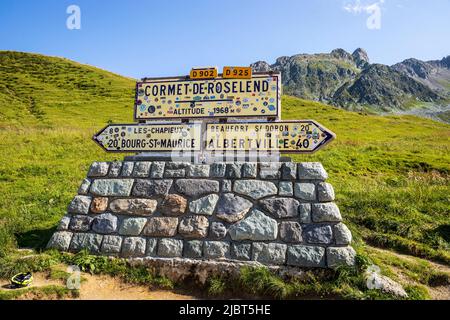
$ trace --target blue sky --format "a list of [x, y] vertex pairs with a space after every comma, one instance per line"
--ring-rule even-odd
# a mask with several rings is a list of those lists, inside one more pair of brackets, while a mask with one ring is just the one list
[[[351, 52], [358, 47], [366, 49], [372, 62], [391, 64], [413, 56], [423, 60], [438, 59], [450, 54], [450, 0], [423, 1], [419, 0], [281, 0], [275, 1], [257, 0], [194, 0], [190, 1], [116, 0], [0, 0], [0, 50], [16, 50], [65, 57], [135, 78], [142, 77], [171, 76], [187, 74], [192, 66], [247, 65], [258, 60], [265, 60], [272, 64], [278, 56], [306, 53], [328, 52], [339, 47]], [[67, 7], [73, 4], [79, 6], [81, 11], [81, 30], [70, 30], [66, 27]], [[368, 29], [366, 22], [372, 13], [367, 8], [375, 3], [381, 11], [379, 29]]]

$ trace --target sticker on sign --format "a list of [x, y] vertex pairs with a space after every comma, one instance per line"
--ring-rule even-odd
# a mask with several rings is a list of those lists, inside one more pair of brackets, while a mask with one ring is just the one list
[[136, 84], [135, 120], [164, 119], [213, 118], [230, 118], [241, 117], [264, 118], [280, 118], [281, 81], [279, 73], [254, 73], [251, 79], [227, 79], [220, 77], [212, 79], [162, 78], [146, 79]]
[[276, 151], [284, 153], [311, 153], [316, 151], [328, 143], [335, 138], [335, 134], [320, 124], [312, 120], [292, 120], [294, 121], [266, 122], [219, 123], [208, 123], [206, 127], [206, 151]]
[[199, 151], [201, 148], [201, 124], [161, 124], [154, 123], [150, 124], [117, 124], [109, 125], [104, 128], [93, 137], [93, 140], [105, 150], [111, 152], [143, 152], [154, 151], [158, 152], [165, 151]]

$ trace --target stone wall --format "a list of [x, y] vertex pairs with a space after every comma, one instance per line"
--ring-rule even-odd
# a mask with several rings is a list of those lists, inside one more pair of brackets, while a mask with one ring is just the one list
[[180, 162], [125, 161], [121, 162], [96, 162], [91, 165], [88, 175], [84, 180], [47, 246], [64, 251], [76, 252], [84, 248], [95, 254], [133, 258], [141, 257], [233, 261], [285, 266], [332, 268], [342, 264], [354, 264], [355, 252], [350, 245], [351, 233], [343, 223], [339, 209], [333, 201], [335, 196], [333, 188], [326, 180], [328, 175], [320, 163], [294, 163], [290, 162], [268, 163], [218, 163], [203, 165]]

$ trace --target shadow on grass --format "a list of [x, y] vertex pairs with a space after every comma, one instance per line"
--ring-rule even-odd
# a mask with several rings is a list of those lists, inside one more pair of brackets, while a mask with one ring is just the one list
[[16, 237], [19, 248], [32, 248], [38, 250], [45, 248], [52, 235], [56, 230], [56, 226], [45, 229], [38, 229], [16, 234]]

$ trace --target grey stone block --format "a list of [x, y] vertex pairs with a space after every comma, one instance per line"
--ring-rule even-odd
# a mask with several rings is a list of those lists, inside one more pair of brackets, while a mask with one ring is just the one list
[[123, 162], [121, 174], [122, 177], [130, 177], [132, 175], [134, 167], [134, 162]]
[[242, 164], [243, 163], [228, 163], [230, 164], [226, 164], [226, 171], [225, 176], [228, 178], [232, 179], [241, 178]]
[[57, 230], [60, 231], [64, 231], [68, 229], [71, 220], [71, 216], [70, 215], [66, 215], [62, 217], [57, 227]]
[[289, 265], [303, 267], [325, 267], [325, 248], [316, 246], [296, 245], [289, 245], [287, 252], [287, 264]]
[[245, 243], [241, 244], [237, 243], [232, 243], [231, 248], [231, 256], [233, 259], [240, 260], [250, 260], [251, 258], [251, 244], [249, 243]]
[[163, 178], [164, 174], [165, 164], [165, 162], [153, 162], [151, 168], [150, 178], [158, 179]]
[[352, 235], [350, 231], [346, 225], [342, 223], [339, 223], [334, 226], [333, 231], [334, 229], [334, 234], [335, 240], [337, 245], [348, 245], [351, 243], [352, 239]]
[[101, 247], [101, 252], [105, 254], [119, 254], [121, 250], [122, 241], [122, 237], [113, 235], [105, 235], [102, 242]]
[[231, 192], [232, 190], [232, 181], [230, 180], [222, 180], [222, 192]]
[[276, 218], [283, 218], [294, 217], [298, 216], [298, 210], [299, 202], [293, 198], [279, 197], [274, 197], [262, 200], [259, 202], [262, 208]]
[[186, 173], [185, 169], [167, 169], [166, 167], [164, 175], [165, 178], [184, 178], [186, 175]]
[[92, 163], [88, 173], [88, 177], [102, 177], [108, 175], [109, 163], [105, 162], [95, 162], [93, 163]]
[[329, 268], [335, 268], [343, 265], [352, 266], [355, 264], [356, 254], [355, 250], [351, 247], [329, 247], [326, 249], [327, 259], [327, 264]]
[[235, 224], [231, 225], [228, 232], [233, 240], [239, 240], [237, 241], [246, 240], [260, 241], [269, 240], [275, 240], [277, 237], [278, 229], [276, 220], [269, 217], [262, 212], [258, 210], [254, 209], [245, 219]]
[[98, 233], [104, 234], [108, 234], [113, 233], [117, 231], [117, 217], [109, 213], [105, 213], [99, 215], [95, 217], [92, 223], [92, 230]]
[[210, 167], [210, 177], [225, 177], [226, 165], [225, 163], [212, 163]]
[[214, 180], [200, 179], [178, 179], [175, 184], [175, 188], [178, 192], [191, 197], [196, 197], [211, 193], [219, 192], [219, 182]]
[[146, 241], [144, 238], [140, 237], [126, 237], [123, 241], [121, 255], [124, 257], [135, 257], [144, 256], [146, 249]]
[[217, 207], [217, 211], [216, 216], [220, 219], [225, 221], [231, 223], [241, 220], [253, 205], [251, 201], [236, 195], [232, 193], [226, 193], [221, 195]]
[[132, 186], [134, 181], [133, 179], [97, 179], [92, 182], [90, 190], [91, 194], [99, 196], [129, 196], [131, 191]]
[[279, 195], [282, 196], [293, 196], [293, 187], [292, 182], [288, 181], [280, 181], [279, 184]]
[[292, 243], [297, 243], [302, 242], [302, 229], [299, 223], [294, 221], [290, 221], [288, 222], [281, 222], [280, 226], [279, 227], [279, 232], [281, 240], [285, 242]]
[[332, 241], [333, 237], [332, 233], [332, 229], [330, 225], [323, 225], [309, 224], [303, 227], [303, 238], [307, 243], [312, 244], [330, 244]]
[[182, 256], [183, 246], [183, 241], [181, 240], [165, 238], [164, 239], [160, 239], [158, 245], [158, 256], [165, 257], [180, 257]]
[[238, 180], [234, 182], [234, 192], [245, 195], [254, 199], [259, 199], [268, 196], [272, 195], [276, 195], [278, 190], [275, 184], [269, 181], [253, 180]]
[[134, 169], [132, 175], [134, 177], [148, 177], [150, 173], [150, 169], [152, 164], [152, 162], [147, 161], [144, 161], [140, 162], [136, 162], [134, 166]]
[[252, 163], [245, 162], [242, 166], [242, 178], [256, 178], [257, 176], [257, 163]]
[[91, 180], [87, 178], [85, 178], [82, 182], [78, 190], [78, 194], [83, 195], [87, 195], [89, 191], [89, 188], [91, 184]]
[[73, 216], [71, 220], [69, 225], [69, 229], [73, 231], [84, 232], [86, 232], [90, 230], [90, 226], [93, 219], [92, 217], [85, 215], [75, 215], [77, 216]]
[[303, 180], [301, 179], [314, 180], [326, 180], [328, 177], [328, 175], [321, 163], [317, 162], [303, 162], [298, 164], [298, 179]]
[[47, 245], [47, 248], [51, 248], [56, 249], [62, 251], [67, 251], [69, 248], [73, 234], [73, 233], [66, 231], [58, 231], [53, 234]]
[[192, 240], [190, 241], [185, 241], [184, 244], [184, 251], [183, 256], [187, 258], [200, 258], [202, 257], [203, 245], [203, 241], [196, 240]]
[[110, 163], [110, 167], [108, 176], [111, 177], [119, 177], [121, 170], [122, 166], [122, 162], [118, 161], [117, 161]]
[[146, 256], [155, 256], [157, 255], [157, 251], [158, 239], [154, 238], [149, 238], [147, 239]]
[[311, 201], [316, 201], [316, 189], [314, 184], [312, 183], [300, 183], [296, 182], [294, 186], [294, 193], [295, 197], [302, 200]]
[[266, 264], [284, 264], [286, 260], [286, 255], [287, 245], [278, 243], [264, 243], [256, 242], [252, 244], [252, 260], [260, 262]]
[[324, 182], [322, 182], [317, 185], [318, 200], [321, 202], [327, 202], [334, 201], [335, 197], [335, 193], [333, 188], [331, 184]]
[[191, 201], [189, 204], [189, 210], [195, 214], [212, 215], [219, 199], [219, 196], [215, 194], [211, 194], [209, 195], [201, 198], [197, 200]]
[[67, 209], [68, 213], [83, 214], [88, 214], [90, 205], [92, 200], [92, 197], [88, 196], [78, 195], [73, 198]]
[[282, 163], [274, 162], [261, 162], [259, 165], [260, 169], [259, 173], [259, 177], [262, 179], [279, 179], [281, 176], [280, 172], [281, 164]]
[[229, 257], [230, 245], [228, 242], [218, 241], [205, 241], [204, 244], [204, 257], [208, 259], [216, 259], [227, 258]]
[[98, 234], [88, 233], [75, 233], [72, 238], [72, 240], [69, 249], [76, 252], [80, 251], [83, 249], [87, 249], [89, 252], [94, 253], [98, 253], [100, 252], [100, 248], [102, 241], [103, 236]]
[[167, 195], [172, 185], [172, 180], [168, 179], [159, 180], [137, 179], [135, 184], [133, 188], [132, 194], [133, 196], [149, 198], [152, 197], [161, 197]]
[[282, 164], [281, 171], [282, 172], [281, 177], [284, 180], [295, 180], [297, 176], [297, 164], [293, 162], [286, 162]]
[[189, 164], [186, 169], [186, 173], [187, 177], [192, 178], [207, 177], [205, 178], [209, 177], [210, 171], [210, 166], [208, 165], [201, 165]]
[[312, 222], [311, 217], [311, 204], [309, 203], [300, 203], [299, 206], [299, 210], [300, 222], [303, 223], [310, 223]]
[[227, 232], [227, 228], [226, 227], [223, 223], [219, 222], [212, 222], [210, 226], [210, 237], [215, 240], [219, 240], [225, 238]]
[[328, 203], [316, 203], [312, 204], [312, 220], [315, 222], [338, 222], [342, 221], [342, 218], [339, 209], [335, 203], [330, 202]]
[[119, 234], [124, 235], [132, 236], [136, 236], [140, 234], [142, 231], [147, 222], [147, 218], [127, 218], [122, 221], [119, 231]]

